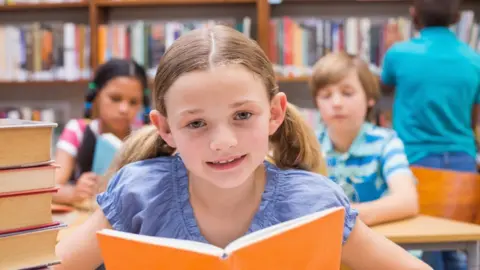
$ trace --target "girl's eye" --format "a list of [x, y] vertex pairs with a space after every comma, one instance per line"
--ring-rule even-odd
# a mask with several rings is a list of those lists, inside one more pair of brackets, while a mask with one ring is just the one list
[[237, 113], [235, 117], [235, 120], [245, 120], [249, 119], [252, 115], [252, 113], [248, 112], [239, 112], [241, 113]]
[[117, 96], [110, 96], [111, 100], [114, 102], [120, 102], [122, 100], [121, 97]]
[[139, 104], [140, 102], [137, 100], [131, 100], [130, 103], [131, 106], [135, 106]]
[[202, 127], [206, 124], [202, 121], [194, 121], [190, 123], [186, 126], [192, 129], [197, 129]]

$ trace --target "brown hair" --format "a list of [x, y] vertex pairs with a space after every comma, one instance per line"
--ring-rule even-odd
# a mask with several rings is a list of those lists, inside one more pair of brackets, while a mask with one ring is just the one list
[[[328, 85], [337, 83], [347, 76], [349, 72], [353, 69], [357, 75], [368, 100], [372, 99], [376, 102], [380, 98], [381, 92], [378, 78], [371, 72], [367, 63], [358, 57], [352, 56], [344, 52], [335, 52], [324, 55], [314, 66], [312, 75], [310, 79], [309, 85], [313, 99], [315, 100], [320, 90], [328, 86]], [[370, 115], [373, 108], [367, 108], [367, 119]]]
[[[154, 83], [153, 100], [155, 107], [162, 115], [167, 116], [165, 104], [165, 95], [173, 83], [184, 73], [200, 70], [207, 70], [213, 66], [235, 64], [240, 64], [263, 80], [268, 96], [270, 100], [279, 92], [272, 66], [264, 52], [256, 42], [246, 37], [241, 33], [227, 26], [217, 25], [211, 28], [194, 30], [178, 38], [168, 49], [160, 61]], [[276, 132], [270, 138], [273, 162], [280, 168], [298, 168], [315, 172], [326, 174], [325, 166], [320, 151], [320, 146], [313, 132], [300, 114], [290, 103], [287, 108], [285, 120]], [[167, 145], [161, 138], [154, 127], [148, 126], [136, 132], [126, 140], [125, 145], [111, 170], [113, 172], [130, 162], [161, 156], [172, 155], [176, 150]]]
[[418, 30], [424, 27], [446, 27], [457, 22], [459, 17], [459, 12], [461, 1], [459, 0], [415, 0], [413, 6], [415, 10], [415, 13], [413, 18], [415, 26]]

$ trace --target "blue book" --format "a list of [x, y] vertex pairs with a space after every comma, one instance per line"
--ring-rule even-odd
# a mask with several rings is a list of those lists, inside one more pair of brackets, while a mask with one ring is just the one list
[[104, 175], [107, 170], [111, 164], [118, 150], [119, 150], [123, 143], [119, 138], [114, 135], [110, 133], [106, 133], [101, 135], [97, 137], [96, 142], [94, 155], [92, 167], [92, 172], [98, 175]]

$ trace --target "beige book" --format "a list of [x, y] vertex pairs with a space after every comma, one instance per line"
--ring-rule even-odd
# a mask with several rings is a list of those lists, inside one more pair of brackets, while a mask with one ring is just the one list
[[56, 123], [52, 123], [14, 119], [0, 119], [0, 169], [9, 168], [27, 167], [37, 165], [52, 163], [52, 153], [53, 129], [58, 126]]
[[51, 188], [55, 187], [55, 174], [58, 166], [51, 164], [48, 165], [31, 167], [8, 169], [0, 170], [0, 194], [5, 193], [25, 191], [38, 189], [42, 189]]
[[0, 269], [21, 269], [39, 267], [46, 267], [60, 263], [60, 259], [55, 255], [55, 247], [57, 240], [58, 231], [67, 226], [63, 224], [53, 225], [53, 226], [25, 231], [20, 231], [7, 234], [0, 234]]

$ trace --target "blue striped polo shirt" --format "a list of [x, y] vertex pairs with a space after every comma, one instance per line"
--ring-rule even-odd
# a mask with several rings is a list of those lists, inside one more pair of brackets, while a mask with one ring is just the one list
[[364, 123], [355, 139], [347, 152], [343, 153], [336, 152], [328, 135], [327, 128], [318, 132], [318, 138], [321, 145], [324, 157], [327, 163], [329, 178], [341, 186], [349, 198], [353, 202], [365, 202], [377, 200], [388, 192], [388, 181], [393, 175], [400, 174], [412, 175], [402, 142], [397, 136], [396, 132], [390, 129], [384, 128], [368, 123]]

